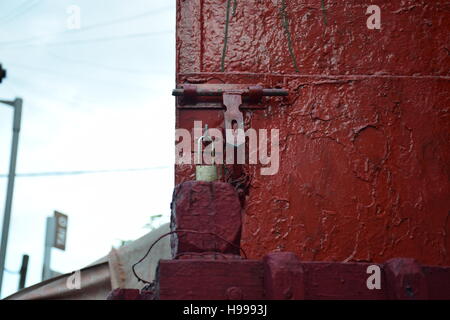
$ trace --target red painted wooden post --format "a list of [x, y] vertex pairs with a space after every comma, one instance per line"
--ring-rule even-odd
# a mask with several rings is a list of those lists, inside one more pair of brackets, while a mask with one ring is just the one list
[[422, 267], [414, 259], [408, 258], [394, 258], [386, 262], [384, 268], [387, 285], [388, 297], [391, 299], [428, 299], [428, 289], [426, 276], [422, 271]]
[[291, 252], [278, 252], [266, 255], [263, 260], [264, 268], [264, 287], [267, 299], [276, 300], [301, 300], [305, 298], [304, 279], [304, 271], [301, 262], [295, 254]]
[[[448, 31], [450, 27], [450, 14], [445, 1], [419, 1], [365, 0], [325, 1], [322, 9], [320, 0], [288, 1], [266, 1], [257, 6], [248, 6], [245, 1], [239, 1], [229, 21], [227, 38], [225, 34], [226, 1], [177, 0], [177, 84], [214, 85], [244, 84], [287, 88], [290, 94], [288, 98], [265, 98], [262, 105], [268, 109], [244, 112], [247, 126], [257, 130], [275, 128], [280, 130], [280, 170], [275, 176], [260, 175], [260, 165], [247, 165], [244, 170], [251, 182], [250, 191], [245, 199], [246, 213], [243, 222], [242, 244], [251, 258], [260, 259], [269, 251], [279, 249], [295, 252], [302, 261], [367, 261], [381, 264], [391, 258], [402, 256], [415, 258], [422, 264], [450, 266], [450, 235], [446, 221], [450, 207], [450, 185], [447, 172], [450, 160], [448, 108], [450, 101]], [[212, 128], [223, 128], [223, 109], [177, 109], [176, 127], [192, 130], [194, 121], [200, 121]], [[381, 30], [368, 29], [366, 9], [374, 3], [381, 8]], [[193, 179], [195, 165], [177, 165], [175, 173], [176, 184]]]
[[196, 259], [182, 259], [180, 260], [164, 260], [160, 262], [157, 278], [158, 283], [157, 288], [157, 298], [163, 300], [191, 300], [256, 300], [264, 298], [263, 275], [263, 266], [261, 261], [253, 260], [218, 260]]

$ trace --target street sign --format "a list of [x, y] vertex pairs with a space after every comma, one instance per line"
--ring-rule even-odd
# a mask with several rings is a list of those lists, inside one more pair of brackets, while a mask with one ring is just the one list
[[53, 247], [63, 250], [65, 250], [66, 242], [67, 230], [68, 220], [68, 216], [62, 213], [55, 211], [54, 214], [54, 219], [55, 235], [54, 240]]

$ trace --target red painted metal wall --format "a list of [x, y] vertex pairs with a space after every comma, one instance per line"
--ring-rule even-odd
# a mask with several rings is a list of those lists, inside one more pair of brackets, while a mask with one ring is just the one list
[[[261, 176], [259, 165], [244, 165], [241, 173], [244, 181], [245, 209], [242, 244], [249, 257], [257, 259], [272, 251], [293, 251], [303, 261], [334, 261], [383, 262], [394, 257], [411, 257], [423, 264], [450, 265], [450, 236], [448, 232], [450, 209], [450, 94], [450, 3], [443, 1], [350, 0], [346, 1], [314, 0], [230, 0], [228, 45], [222, 58], [228, 0], [177, 0], [177, 83], [204, 83], [259, 84], [265, 87], [283, 87], [289, 90], [289, 98], [266, 98], [266, 110], [246, 111], [244, 115], [246, 126], [256, 129], [280, 128], [280, 171], [274, 176]], [[177, 128], [193, 129], [193, 120], [200, 120], [212, 127], [223, 128], [223, 110], [177, 110]], [[366, 24], [366, 9], [373, 3], [381, 8], [381, 30], [369, 30]], [[189, 165], [176, 166], [176, 183], [194, 179], [194, 167]]]

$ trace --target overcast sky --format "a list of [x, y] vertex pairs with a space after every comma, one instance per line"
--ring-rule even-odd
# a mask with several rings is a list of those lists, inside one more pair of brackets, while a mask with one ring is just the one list
[[[152, 215], [164, 214], [162, 222], [169, 220], [173, 178], [174, 101], [170, 93], [175, 84], [175, 1], [122, 0], [1, 0], [0, 5], [0, 62], [9, 74], [0, 85], [0, 99], [14, 99], [17, 95], [24, 100], [17, 167], [17, 174], [33, 173], [148, 168], [142, 171], [34, 177], [18, 176], [16, 180], [6, 266], [9, 272], [19, 271], [23, 254], [31, 255], [26, 286], [41, 281], [46, 217], [58, 210], [70, 216], [66, 251], [52, 250], [52, 270], [64, 273], [76, 270], [105, 255], [122, 240], [134, 240], [150, 230], [145, 227]], [[12, 109], [0, 103], [0, 175], [8, 173], [12, 133]], [[19, 278], [17, 274], [7, 272], [4, 276], [2, 297], [16, 292]], [[74, 4], [80, 8], [81, 29], [69, 29], [72, 15], [68, 8]], [[0, 176], [0, 222], [3, 218], [7, 181], [4, 176]]]

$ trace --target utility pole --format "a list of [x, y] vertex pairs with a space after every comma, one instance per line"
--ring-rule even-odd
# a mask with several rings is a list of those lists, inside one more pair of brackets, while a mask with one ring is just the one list
[[28, 268], [29, 256], [25, 254], [22, 258], [22, 263], [20, 271], [20, 276], [18, 290], [24, 289], [26, 280]]
[[[21, 121], [21, 117], [23, 100], [21, 98], [17, 98], [13, 101], [0, 100], [0, 103], [6, 104], [11, 106], [14, 108], [13, 135], [11, 151], [8, 181], [6, 201], [3, 222], [1, 238], [0, 257], [0, 298], [3, 281], [3, 276], [5, 269], [5, 265], [7, 248], [9, 231], [13, 195], [15, 175], [17, 155], [19, 136]], [[2, 69], [0, 64], [0, 74]]]

